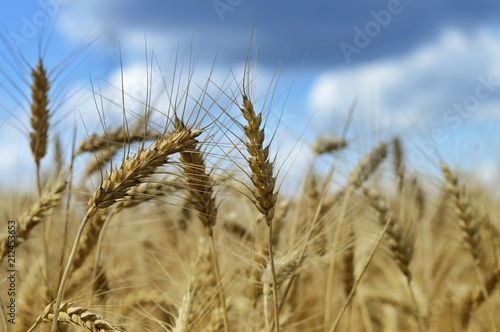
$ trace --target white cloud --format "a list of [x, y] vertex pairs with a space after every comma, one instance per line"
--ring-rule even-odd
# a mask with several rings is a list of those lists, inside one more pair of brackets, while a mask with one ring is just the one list
[[[402, 56], [377, 60], [354, 67], [343, 68], [327, 71], [316, 80], [309, 94], [309, 108], [319, 116], [324, 118], [333, 112], [345, 114], [354, 99], [358, 99], [357, 115], [370, 123], [374, 123], [401, 128], [408, 126], [415, 127], [423, 123], [427, 125], [441, 120], [444, 112], [455, 103], [462, 102], [465, 97], [474, 93], [474, 89], [477, 85], [479, 76], [487, 77], [491, 74], [500, 81], [500, 62], [497, 57], [500, 52], [500, 36], [492, 34], [486, 28], [481, 28], [472, 33], [468, 34], [450, 28], [445, 30], [433, 41], [425, 44]], [[487, 100], [482, 102], [475, 119], [497, 117], [498, 112], [490, 111], [500, 105], [500, 88]]]

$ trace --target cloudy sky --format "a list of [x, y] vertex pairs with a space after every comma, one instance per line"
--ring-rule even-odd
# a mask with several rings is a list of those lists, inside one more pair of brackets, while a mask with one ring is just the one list
[[[108, 99], [120, 103], [120, 57], [122, 62], [127, 94], [142, 101], [145, 97], [146, 61], [154, 48], [155, 66], [167, 78], [173, 74], [177, 53], [184, 68], [188, 67], [190, 53], [199, 59], [194, 77], [202, 86], [216, 61], [211, 80], [223, 83], [225, 78], [241, 77], [252, 30], [256, 56], [256, 95], [265, 94], [278, 68], [281, 77], [273, 90], [281, 97], [274, 112], [284, 111], [288, 134], [309, 142], [322, 135], [339, 136], [346, 121], [349, 107], [356, 101], [353, 122], [346, 138], [355, 143], [354, 152], [363, 154], [380, 141], [396, 135], [403, 136], [408, 158], [414, 169], [436, 171], [440, 156], [451, 165], [478, 170], [483, 178], [497, 176], [500, 155], [495, 145], [500, 135], [500, 3], [486, 0], [459, 2], [450, 0], [434, 1], [419, 0], [387, 1], [287, 1], [239, 0], [181, 1], [42, 0], [5, 3], [0, 14], [3, 40], [1, 47], [0, 123], [6, 121], [0, 130], [1, 174], [13, 174], [1, 182], [19, 183], [22, 177], [15, 165], [32, 162], [24, 152], [30, 147], [27, 137], [29, 129], [28, 107], [23, 95], [29, 95], [29, 71], [18, 53], [33, 67], [41, 53], [48, 67], [61, 69], [53, 88], [60, 96], [63, 107], [53, 117], [56, 131], [69, 140], [68, 129], [75, 123], [84, 121], [89, 128], [98, 128], [100, 123], [89, 86], [90, 81]], [[121, 121], [120, 107], [105, 107], [109, 122]], [[154, 74], [152, 79], [161, 86], [162, 76]], [[306, 146], [301, 151], [302, 156], [311, 156]], [[284, 151], [294, 144], [285, 143]], [[63, 62], [76, 49], [75, 55]]]

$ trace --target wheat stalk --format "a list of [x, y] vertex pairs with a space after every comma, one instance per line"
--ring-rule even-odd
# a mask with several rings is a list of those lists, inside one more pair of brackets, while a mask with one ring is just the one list
[[[358, 164], [352, 173], [350, 174], [339, 216], [333, 239], [333, 245], [337, 245], [339, 241], [342, 230], [349, 201], [354, 192], [375, 172], [387, 156], [388, 143], [386, 142], [381, 143], [368, 153]], [[326, 327], [330, 322], [332, 307], [331, 309], [334, 286], [334, 278], [337, 255], [332, 255], [330, 260], [326, 293], [326, 302], [324, 320], [324, 326]]]

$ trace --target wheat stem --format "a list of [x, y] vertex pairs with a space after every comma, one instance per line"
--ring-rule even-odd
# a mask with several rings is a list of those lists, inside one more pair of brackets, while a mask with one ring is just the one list
[[52, 328], [52, 332], [57, 332], [57, 326], [59, 311], [62, 301], [64, 293], [67, 280], [75, 257], [79, 242], [84, 230], [86, 225], [91, 217], [85, 216], [82, 221], [79, 228], [66, 266], [59, 287], [56, 300], [56, 304], [54, 310], [53, 323]]
[[353, 286], [342, 307], [342, 308], [338, 314], [336, 319], [330, 331], [331, 332], [335, 332], [339, 324], [341, 319], [353, 297], [355, 292], [363, 277], [366, 271], [368, 266], [373, 258], [377, 248], [378, 248], [381, 241], [388, 229], [391, 222], [391, 217], [387, 221], [385, 226], [378, 238], [365, 263], [359, 276]]
[[219, 266], [215, 243], [213, 235], [210, 238], [210, 243], [212, 256], [213, 260], [213, 264], [215, 268], [215, 273], [217, 281], [217, 286], [219, 295], [220, 303], [222, 309], [224, 324], [224, 328], [225, 332], [229, 332], [229, 322], [227, 314], [226, 298], [220, 275], [220, 271]]

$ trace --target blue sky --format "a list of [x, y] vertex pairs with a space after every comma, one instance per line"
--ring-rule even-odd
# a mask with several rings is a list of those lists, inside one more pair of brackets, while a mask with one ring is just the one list
[[[346, 120], [348, 107], [357, 99], [353, 123], [347, 137], [358, 144], [351, 149], [362, 155], [381, 140], [403, 134], [409, 158], [415, 169], [437, 170], [436, 153], [454, 166], [475, 169], [485, 178], [498, 177], [499, 152], [494, 143], [500, 138], [500, 3], [493, 1], [410, 1], [265, 1], [261, 0], [167, 1], [49, 0], [4, 3], [0, 16], [3, 36], [15, 44], [31, 65], [38, 59], [38, 45], [43, 32], [44, 59], [50, 69], [62, 61], [80, 44], [97, 37], [93, 44], [77, 53], [66, 65], [53, 90], [65, 92], [63, 109], [53, 116], [56, 131], [68, 140], [68, 127], [83, 119], [90, 130], [100, 125], [91, 95], [80, 95], [73, 92], [88, 89], [91, 79], [109, 99], [120, 101], [120, 54], [122, 58], [127, 92], [138, 98], [143, 98], [145, 83], [145, 40], [149, 53], [153, 47], [160, 68], [168, 77], [177, 53], [181, 59], [188, 59], [191, 49], [199, 58], [196, 77], [203, 82], [217, 54], [217, 63], [213, 78], [223, 80], [231, 71], [241, 70], [247, 54], [250, 31], [254, 26], [254, 42], [256, 46], [258, 81], [266, 88], [281, 60], [286, 56], [277, 91], [285, 94], [293, 83], [292, 96], [284, 107], [290, 122], [288, 132], [297, 138], [307, 129], [304, 140], [311, 142], [319, 135], [339, 135]], [[22, 66], [8, 49], [4, 40], [1, 47], [3, 61], [0, 96], [2, 122], [13, 112], [0, 130], [0, 153], [8, 158], [0, 162], [0, 174], [13, 174], [0, 182], [20, 184], [19, 162], [31, 162], [21, 151], [27, 151], [29, 145], [26, 133], [29, 125], [25, 102], [8, 77], [28, 95], [27, 75], [14, 71]], [[106, 114], [110, 122], [121, 120], [118, 107]], [[305, 147], [300, 153], [308, 157], [312, 153]], [[285, 143], [284, 150], [291, 149], [293, 144]]]

